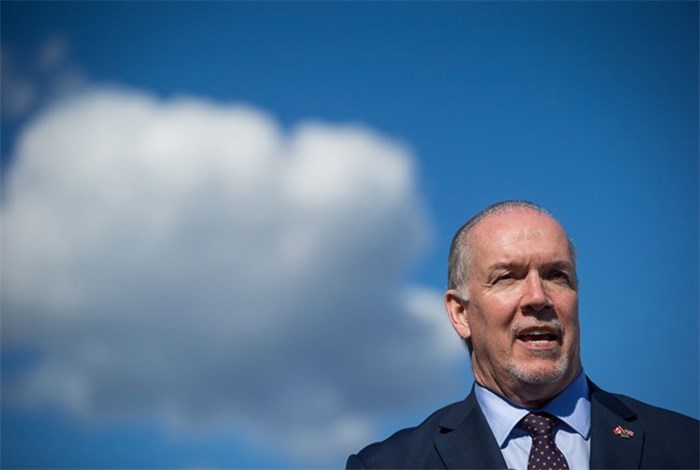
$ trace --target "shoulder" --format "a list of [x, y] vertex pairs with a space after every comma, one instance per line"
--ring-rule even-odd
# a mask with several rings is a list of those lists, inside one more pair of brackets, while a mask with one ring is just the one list
[[700, 423], [698, 420], [674, 411], [655, 406], [625, 395], [606, 392], [593, 385], [592, 395], [592, 399], [601, 403], [605, 406], [622, 415], [627, 414], [642, 425], [652, 425], [652, 429], [669, 430], [673, 432], [683, 433], [686, 432], [698, 434], [700, 427]]
[[369, 445], [356, 454], [351, 455], [347, 462], [347, 468], [433, 468], [441, 466], [438, 455], [432, 444], [434, 437], [440, 433], [441, 424], [446, 418], [462, 408], [469, 407], [468, 400], [453, 403], [434, 412], [419, 425], [398, 431], [383, 441]]
[[642, 468], [700, 468], [700, 459], [698, 443], [700, 439], [700, 421], [676, 412], [654, 406], [623, 395], [617, 395], [618, 398], [635, 412], [637, 421], [644, 428], [644, 451], [642, 457]]
[[694, 432], [696, 436], [700, 430], [700, 422], [696, 419], [690, 417], [677, 412], [651, 405], [625, 395], [616, 394], [615, 397], [617, 398], [630, 408], [635, 411], [640, 421], [644, 422], [653, 423], [656, 428], [666, 431], [681, 432]]
[[[592, 395], [592, 424], [595, 429], [596, 414], [602, 407], [613, 413], [609, 416], [616, 416], [620, 418], [619, 424], [629, 423], [631, 429], [635, 429], [641, 433], [640, 438], [642, 439], [641, 468], [700, 468], [700, 457], [698, 453], [698, 443], [700, 439], [700, 424], [698, 420], [670, 410], [651, 405], [625, 395], [607, 393], [598, 389]], [[605, 427], [599, 429], [607, 433], [613, 426], [613, 422], [600, 417], [600, 422], [604, 423]], [[592, 440], [596, 439], [595, 435]]]

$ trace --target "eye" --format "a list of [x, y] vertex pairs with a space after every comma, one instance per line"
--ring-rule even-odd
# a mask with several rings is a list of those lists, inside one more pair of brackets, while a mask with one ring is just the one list
[[553, 270], [546, 274], [545, 279], [564, 283], [571, 284], [571, 276], [567, 272], [560, 270]]
[[495, 277], [494, 282], [495, 283], [501, 283], [510, 281], [514, 279], [515, 279], [515, 277], [513, 273], [509, 272], [506, 272], [499, 274]]

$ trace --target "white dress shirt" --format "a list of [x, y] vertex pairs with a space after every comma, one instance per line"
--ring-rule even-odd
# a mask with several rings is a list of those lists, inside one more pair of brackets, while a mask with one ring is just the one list
[[590, 447], [590, 393], [587, 381], [582, 370], [575, 380], [565, 389], [542, 408], [533, 410], [520, 407], [476, 383], [475, 388], [476, 399], [499, 445], [506, 464], [511, 469], [526, 470], [532, 439], [526, 431], [517, 427], [517, 423], [531, 411], [544, 411], [559, 418], [561, 422], [556, 433], [555, 440], [557, 446], [564, 455], [572, 470], [589, 469]]

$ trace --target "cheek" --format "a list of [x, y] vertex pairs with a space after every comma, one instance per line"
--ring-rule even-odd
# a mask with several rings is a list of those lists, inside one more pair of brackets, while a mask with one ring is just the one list
[[580, 336], [580, 327], [578, 313], [578, 305], [575, 299], [559, 310], [559, 318], [568, 334], [566, 335], [571, 343], [578, 343]]
[[508, 335], [510, 330], [510, 326], [513, 320], [515, 311], [509, 304], [495, 299], [490, 299], [486, 302], [483, 301], [476, 305], [470, 316], [470, 323], [472, 328], [472, 332], [494, 339], [500, 336]]
[[562, 319], [566, 318], [567, 320], [578, 316], [578, 297], [577, 292], [567, 288], [562, 288], [551, 293], [551, 299], [554, 306]]
[[509, 327], [517, 313], [518, 309], [518, 302], [506, 296], [500, 296], [491, 298], [487, 304], [487, 318], [490, 324], [497, 327], [505, 328]]
[[576, 296], [570, 296], [563, 299], [559, 306], [558, 311], [559, 311], [563, 321], [569, 324], [578, 324], [578, 301]]

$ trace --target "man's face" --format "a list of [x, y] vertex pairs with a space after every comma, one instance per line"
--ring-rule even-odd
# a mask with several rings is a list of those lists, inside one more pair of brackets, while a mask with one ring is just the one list
[[580, 360], [578, 305], [575, 268], [567, 237], [560, 225], [549, 217], [529, 208], [515, 208], [502, 213], [489, 215], [474, 226], [467, 239], [471, 254], [467, 285], [468, 301], [456, 303], [457, 292], [449, 290], [446, 297], [448, 308], [459, 310], [460, 325], [453, 323], [459, 334], [472, 342], [472, 366], [476, 380], [481, 384], [523, 406], [534, 407], [541, 405], [568, 385], [577, 375], [581, 367]]

